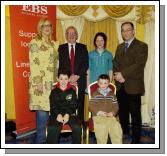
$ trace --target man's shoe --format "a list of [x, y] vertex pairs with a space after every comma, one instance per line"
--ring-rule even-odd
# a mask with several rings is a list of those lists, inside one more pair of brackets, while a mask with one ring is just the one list
[[123, 132], [123, 138], [125, 139], [129, 137], [130, 135], [129, 131], [125, 131], [127, 132]]
[[127, 131], [123, 131], [123, 135], [130, 135], [129, 130], [125, 130]]
[[132, 139], [131, 144], [139, 144], [139, 141], [137, 140], [133, 140]]

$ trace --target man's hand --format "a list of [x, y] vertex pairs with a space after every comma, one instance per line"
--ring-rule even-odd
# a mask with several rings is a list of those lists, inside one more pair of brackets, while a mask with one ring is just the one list
[[122, 76], [121, 72], [115, 72], [114, 74], [114, 78], [115, 80], [121, 82], [119, 83], [124, 83], [125, 81], [124, 77]]
[[74, 75], [74, 74], [70, 76], [70, 81], [73, 85], [73, 83], [77, 83], [77, 81], [79, 78], [79, 76], [78, 75]]
[[61, 114], [58, 114], [57, 117], [57, 121], [63, 123], [63, 118]]

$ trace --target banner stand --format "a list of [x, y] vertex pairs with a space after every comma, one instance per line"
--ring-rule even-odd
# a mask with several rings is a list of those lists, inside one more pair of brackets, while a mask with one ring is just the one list
[[17, 135], [17, 131], [13, 131], [12, 134], [13, 138], [14, 136], [16, 140], [19, 139], [26, 137], [35, 133], [36, 133], [36, 129], [34, 129], [32, 130], [24, 133], [18, 134]]
[[[44, 5], [11, 5], [10, 7], [9, 5], [10, 17], [10, 21], [11, 43], [12, 58], [13, 74], [14, 97], [14, 99], [16, 119], [15, 121], [16, 125], [16, 131], [13, 133], [17, 136], [15, 137], [18, 138], [31, 134], [35, 132], [34, 129], [36, 129], [36, 112], [29, 109], [29, 77], [30, 73], [29, 62], [29, 43], [37, 34], [37, 27], [38, 23], [41, 18], [47, 18], [51, 21], [52, 21], [53, 26], [53, 30], [55, 30], [56, 28], [56, 6]], [[53, 31], [53, 38], [55, 41], [56, 35], [55, 33], [56, 31]]]

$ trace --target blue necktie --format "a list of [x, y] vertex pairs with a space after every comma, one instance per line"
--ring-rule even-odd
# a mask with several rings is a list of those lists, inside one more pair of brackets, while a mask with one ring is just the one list
[[128, 43], [125, 43], [125, 51], [126, 53], [129, 45]]

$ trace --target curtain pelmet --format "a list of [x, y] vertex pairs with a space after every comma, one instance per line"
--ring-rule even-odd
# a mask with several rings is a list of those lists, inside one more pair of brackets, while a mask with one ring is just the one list
[[134, 6], [122, 5], [108, 6], [110, 5], [104, 5], [102, 6], [106, 13], [111, 17], [118, 18], [118, 17], [122, 17], [126, 15], [132, 10]]
[[69, 16], [78, 16], [84, 13], [89, 7], [90, 6], [84, 5], [85, 6], [75, 5], [67, 5], [69, 6], [65, 5], [60, 6], [62, 5], [58, 6], [61, 11], [65, 14]]

